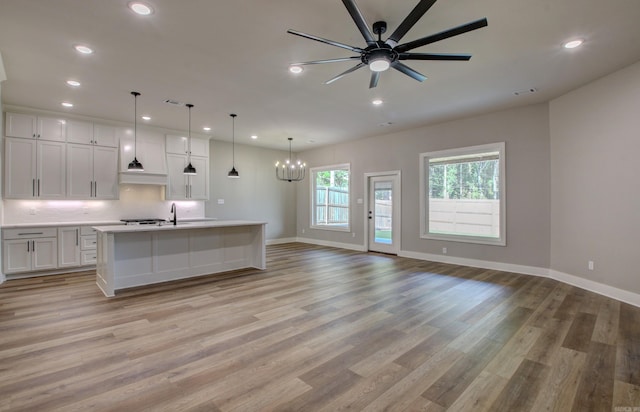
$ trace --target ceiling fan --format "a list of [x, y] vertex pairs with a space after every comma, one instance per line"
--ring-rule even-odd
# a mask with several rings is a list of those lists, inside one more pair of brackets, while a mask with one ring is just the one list
[[[433, 5], [437, 0], [421, 0], [390, 36], [383, 42], [381, 37], [386, 31], [388, 24], [384, 21], [378, 21], [373, 24], [373, 33], [369, 29], [367, 23], [354, 0], [341, 0], [367, 43], [367, 47], [363, 48], [353, 46], [290, 29], [288, 33], [345, 49], [359, 54], [354, 56], [340, 58], [294, 63], [290, 66], [297, 66], [359, 60], [358, 64], [325, 82], [329, 84], [363, 67], [368, 66], [372, 72], [369, 87], [376, 87], [381, 73], [391, 67], [420, 82], [425, 80], [426, 76], [414, 70], [400, 61], [409, 60], [468, 61], [472, 56], [468, 54], [411, 53], [410, 50], [478, 29], [489, 25], [486, 18], [481, 19], [406, 43], [398, 44], [402, 38]], [[376, 41], [374, 34], [378, 37]]]

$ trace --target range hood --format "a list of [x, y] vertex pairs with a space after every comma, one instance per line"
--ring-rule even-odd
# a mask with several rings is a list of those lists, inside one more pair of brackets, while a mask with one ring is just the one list
[[120, 136], [120, 153], [119, 184], [126, 184], [167, 185], [168, 181], [164, 135], [148, 131], [144, 131], [138, 130], [136, 153], [136, 157], [144, 167], [144, 171], [128, 171], [128, 165], [134, 157], [134, 140], [132, 135]]

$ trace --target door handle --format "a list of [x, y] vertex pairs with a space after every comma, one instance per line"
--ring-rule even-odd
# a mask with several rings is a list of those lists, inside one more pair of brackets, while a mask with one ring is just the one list
[[368, 219], [372, 219], [372, 211], [369, 211], [368, 214]]

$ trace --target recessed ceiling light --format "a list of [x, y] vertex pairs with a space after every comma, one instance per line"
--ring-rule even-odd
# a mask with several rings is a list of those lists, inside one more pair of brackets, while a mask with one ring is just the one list
[[151, 117], [146, 115], [140, 117], [142, 118], [142, 119], [146, 121], [152, 120], [151, 119]]
[[378, 105], [382, 105], [383, 104], [383, 100], [381, 99], [374, 99], [373, 101], [372, 99], [372, 104], [378, 106]]
[[303, 67], [298, 65], [291, 65], [289, 68], [290, 73], [299, 74], [303, 72]]
[[258, 136], [256, 135], [251, 135], [251, 139], [255, 139], [254, 140], [258, 138]]
[[564, 48], [568, 49], [572, 49], [576, 48], [580, 46], [584, 43], [584, 40], [582, 39], [577, 39], [566, 42], [564, 45]]
[[66, 84], [73, 87], [78, 87], [82, 84], [80, 82], [73, 80], [68, 80], [67, 79]]
[[131, 2], [127, 5], [132, 11], [139, 15], [147, 16], [153, 13], [153, 9], [148, 5], [144, 3], [140, 2]]
[[61, 103], [62, 105], [63, 106], [69, 108], [73, 107], [73, 104], [69, 102], [65, 102], [67, 101]]
[[74, 46], [74, 48], [75, 50], [82, 54], [92, 54], [93, 52], [93, 50], [89, 47], [85, 45], [78, 44]]
[[209, 127], [203, 127], [203, 130], [205, 131], [209, 131], [212, 129]]

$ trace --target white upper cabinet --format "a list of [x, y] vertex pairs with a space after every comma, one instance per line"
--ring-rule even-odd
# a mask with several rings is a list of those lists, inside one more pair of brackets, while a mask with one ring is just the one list
[[30, 115], [11, 113], [6, 113], [6, 120], [5, 135], [8, 137], [16, 137], [57, 141], [65, 142], [66, 136], [66, 121], [59, 118], [43, 117]]
[[73, 120], [68, 120], [66, 124], [67, 132], [67, 142], [75, 143], [88, 144], [94, 144], [94, 127], [93, 123]]
[[118, 153], [117, 148], [68, 143], [67, 148], [67, 169], [66, 173], [67, 183], [67, 197], [73, 199], [118, 199], [119, 195], [118, 178]]
[[6, 137], [5, 142], [5, 198], [30, 199], [36, 198], [51, 199], [64, 199], [66, 195], [65, 168], [66, 160], [65, 143], [49, 141], [41, 141]]
[[117, 128], [113, 126], [94, 124], [93, 135], [94, 140], [94, 144], [101, 146], [113, 147], [116, 148], [118, 147], [118, 143]]
[[209, 183], [208, 179], [209, 171], [209, 163], [208, 158], [197, 156], [191, 156], [191, 163], [196, 169], [197, 175], [184, 175], [184, 169], [188, 162], [188, 157], [184, 155], [169, 153], [167, 154], [168, 176], [168, 182], [165, 196], [167, 200], [183, 200], [187, 199], [194, 200], [209, 200]]
[[[184, 136], [170, 135], [166, 135], [166, 149], [167, 153], [184, 154], [188, 154], [189, 146], [188, 137]], [[196, 156], [209, 157], [209, 139], [191, 138], [191, 155]]]

